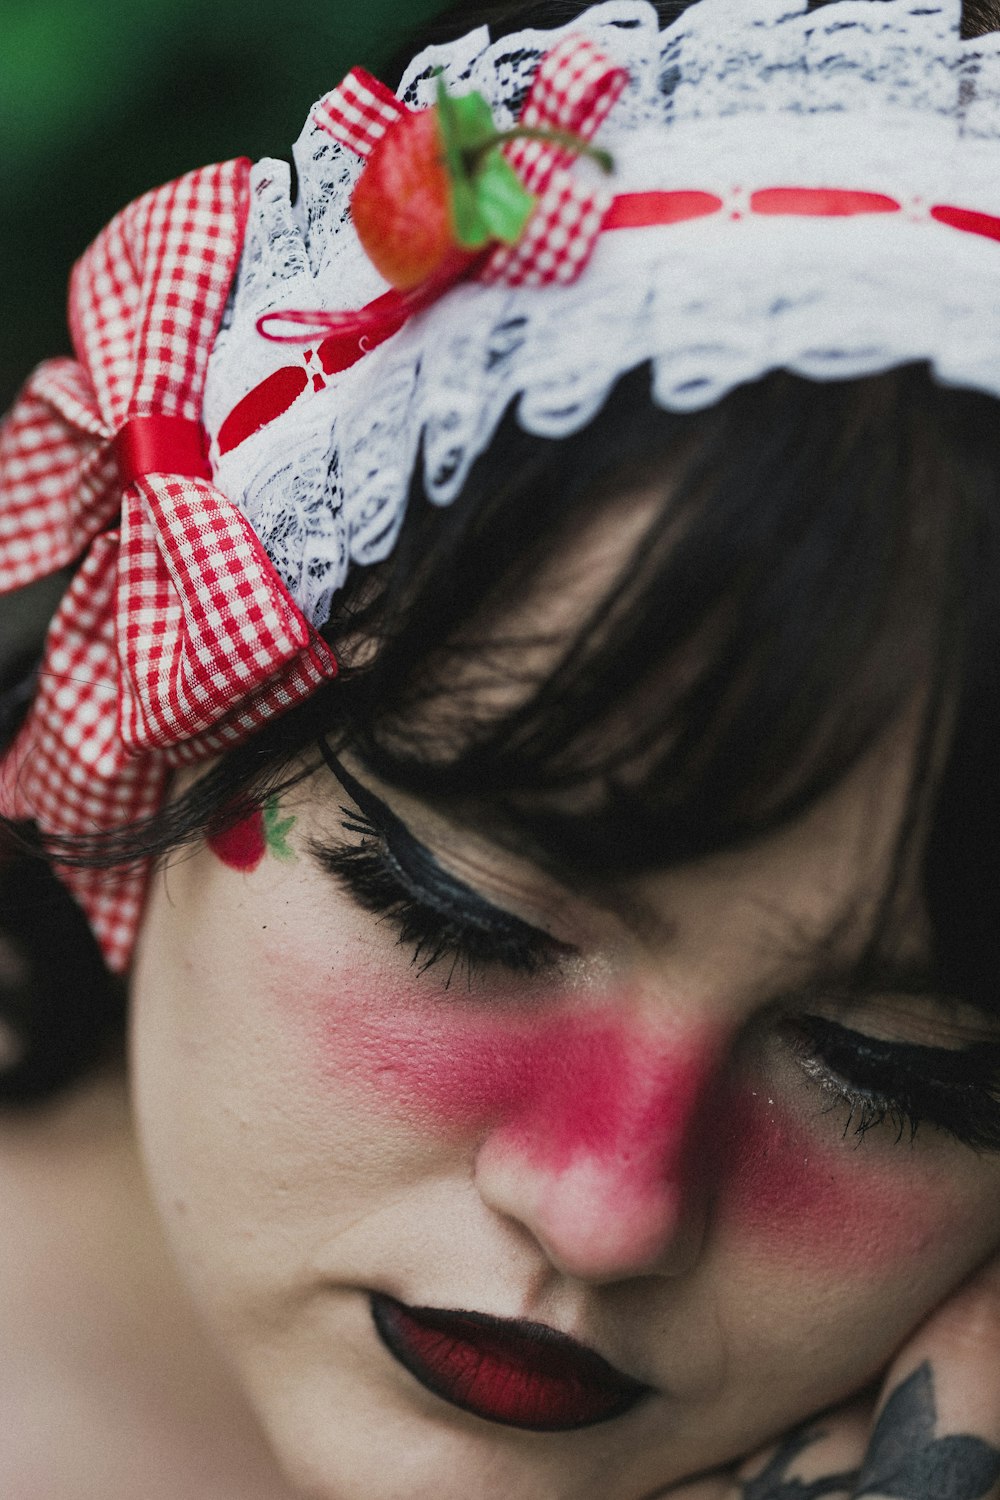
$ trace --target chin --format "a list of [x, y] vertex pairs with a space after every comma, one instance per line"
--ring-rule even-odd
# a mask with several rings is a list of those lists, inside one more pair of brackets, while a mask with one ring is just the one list
[[[760, 1418], [727, 1397], [698, 1404], [694, 1410], [659, 1402], [589, 1429], [558, 1433], [529, 1432], [483, 1420], [424, 1391], [403, 1372], [373, 1375], [370, 1370], [304, 1372], [298, 1377], [276, 1378], [270, 1361], [258, 1384], [254, 1403], [275, 1456], [293, 1494], [303, 1500], [541, 1500], [650, 1500], [703, 1469], [735, 1460], [772, 1431], [762, 1429]], [[782, 1426], [775, 1416], [774, 1433]]]

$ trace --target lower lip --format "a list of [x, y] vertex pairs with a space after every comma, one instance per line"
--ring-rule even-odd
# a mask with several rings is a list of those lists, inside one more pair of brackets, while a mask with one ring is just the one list
[[434, 1309], [413, 1309], [380, 1294], [372, 1294], [371, 1305], [375, 1327], [385, 1347], [424, 1388], [462, 1410], [493, 1423], [536, 1432], [564, 1432], [594, 1426], [627, 1414], [652, 1392], [650, 1388], [619, 1375], [597, 1354], [567, 1346], [568, 1341], [539, 1325], [527, 1325], [528, 1331], [512, 1334], [497, 1320], [478, 1314], [444, 1313]]

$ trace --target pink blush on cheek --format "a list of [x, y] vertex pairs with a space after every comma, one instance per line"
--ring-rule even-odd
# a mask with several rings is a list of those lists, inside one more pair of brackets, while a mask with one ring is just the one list
[[944, 1238], [961, 1238], [961, 1224], [948, 1183], [921, 1170], [904, 1144], [896, 1155], [839, 1138], [835, 1121], [819, 1119], [830, 1131], [830, 1145], [768, 1100], [747, 1092], [733, 1101], [728, 1120], [723, 1172], [719, 1190], [719, 1219], [738, 1236], [758, 1241], [779, 1257], [818, 1269], [833, 1267], [860, 1274], [919, 1259]]
[[461, 997], [434, 1005], [399, 997], [390, 1005], [337, 1006], [324, 1027], [323, 1046], [329, 1073], [342, 1077], [346, 1070], [375, 1091], [387, 1109], [418, 1120], [435, 1133], [481, 1136], [493, 1132], [534, 1165], [559, 1173], [581, 1158], [616, 1163], [629, 1175], [675, 1179], [689, 1169], [695, 1126], [705, 1106], [720, 1049], [714, 1033], [666, 1040], [622, 1019], [622, 1005], [581, 1013], [553, 1000], [531, 1018], [501, 1010], [490, 1016], [472, 1002], [464, 1015]]
[[716, 1080], [727, 1048], [715, 1031], [671, 1037], [638, 1027], [621, 1002], [581, 1013], [555, 995], [531, 1016], [498, 1002], [493, 1010], [461, 996], [429, 997], [412, 983], [381, 995], [370, 970], [345, 984], [339, 999], [317, 1001], [323, 1084], [356, 1085], [381, 1109], [426, 1133], [429, 1142], [457, 1137], [474, 1149], [485, 1139], [554, 1178], [582, 1162], [597, 1168], [604, 1187], [619, 1206], [648, 1203], [668, 1185], [681, 1199], [696, 1186], [714, 1205], [713, 1216], [721, 1232], [808, 1273], [835, 1270], [864, 1277], [902, 1262], [914, 1262], [949, 1235], [959, 1243], [962, 1225], [946, 1181], [928, 1175], [902, 1146], [898, 1156], [841, 1141], [834, 1121], [805, 1122], [747, 1091], [735, 1094]]

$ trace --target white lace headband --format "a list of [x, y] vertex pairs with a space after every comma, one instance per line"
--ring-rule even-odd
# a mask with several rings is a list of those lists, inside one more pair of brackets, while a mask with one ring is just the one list
[[[926, 359], [942, 381], [1000, 395], [1000, 37], [960, 40], [960, 0], [845, 0], [806, 14], [803, 0], [700, 0], [664, 31], [644, 0], [608, 0], [556, 31], [526, 31], [494, 43], [485, 29], [416, 57], [398, 92], [407, 107], [426, 110], [437, 99], [437, 69], [452, 95], [481, 91], [501, 129], [515, 124], [545, 56], [567, 36], [581, 37], [627, 74], [627, 86], [596, 134], [616, 164], [606, 200], [595, 168], [583, 160], [566, 169], [599, 207], [592, 258], [575, 280], [545, 287], [461, 281], [346, 369], [323, 357], [322, 333], [295, 346], [261, 337], [259, 321], [303, 309], [365, 308], [387, 290], [350, 223], [349, 200], [365, 161], [331, 136], [331, 116], [358, 103], [340, 93], [320, 102], [295, 149], [300, 197], [291, 205], [287, 165], [264, 160], [253, 170], [251, 217], [239, 278], [210, 362], [205, 407], [216, 482], [243, 510], [305, 616], [321, 624], [351, 565], [381, 561], [392, 549], [421, 451], [426, 492], [434, 503], [451, 503], [512, 402], [526, 431], [557, 438], [579, 430], [595, 415], [622, 374], [649, 362], [654, 401], [673, 410], [694, 410], [777, 367], [822, 380], [872, 373]], [[375, 93], [369, 101], [376, 135], [392, 121], [392, 107]]]

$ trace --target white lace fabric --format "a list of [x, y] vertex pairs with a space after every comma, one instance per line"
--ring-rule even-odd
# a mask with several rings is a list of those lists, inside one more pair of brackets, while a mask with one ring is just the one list
[[[349, 198], [363, 162], [309, 123], [295, 148], [300, 198], [291, 206], [287, 165], [264, 160], [252, 172], [253, 204], [241, 271], [212, 358], [204, 408], [218, 484], [242, 507], [305, 616], [321, 625], [351, 566], [383, 560], [394, 546], [418, 463], [424, 491], [433, 504], [451, 504], [511, 405], [527, 432], [558, 439], [586, 426], [624, 373], [649, 363], [653, 400], [671, 411], [701, 408], [777, 367], [822, 381], [879, 372], [915, 360], [928, 360], [940, 381], [1000, 395], [1000, 243], [933, 220], [933, 204], [1000, 215], [1000, 36], [960, 40], [960, 0], [844, 0], [807, 14], [804, 0], [700, 0], [664, 31], [645, 0], [607, 0], [555, 31], [526, 31], [493, 44], [485, 28], [413, 60], [399, 93], [414, 108], [432, 104], [438, 67], [452, 91], [481, 90], [502, 127], [514, 123], [541, 58], [563, 34], [583, 33], [629, 70], [631, 84], [598, 137], [616, 159], [615, 192], [697, 190], [719, 195], [724, 211], [681, 224], [604, 233], [588, 270], [570, 287], [531, 289], [462, 284], [353, 367], [304, 393], [285, 415], [220, 457], [218, 428], [239, 400], [276, 369], [313, 364], [311, 351], [268, 342], [257, 331], [257, 319], [271, 310], [362, 307], [387, 289], [361, 249], [349, 219]], [[752, 192], [786, 186], [853, 189], [889, 195], [904, 205], [901, 213], [838, 218], [759, 215], [747, 212]]]

